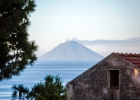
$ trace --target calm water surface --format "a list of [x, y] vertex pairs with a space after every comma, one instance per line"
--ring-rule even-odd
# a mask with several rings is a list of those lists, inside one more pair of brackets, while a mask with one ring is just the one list
[[15, 76], [11, 79], [9, 80], [5, 80], [0, 82], [0, 100], [9, 100], [11, 99], [12, 89], [11, 87], [15, 84], [23, 84], [25, 86], [30, 88], [34, 86], [34, 84], [35, 84], [41, 81], [44, 81], [45, 76], [48, 75], [60, 75], [58, 76], [62, 79], [63, 85], [70, 81], [85, 71], [97, 63], [98, 62], [92, 61], [36, 61], [33, 66], [27, 66], [27, 68], [22, 72], [21, 72], [19, 76]]

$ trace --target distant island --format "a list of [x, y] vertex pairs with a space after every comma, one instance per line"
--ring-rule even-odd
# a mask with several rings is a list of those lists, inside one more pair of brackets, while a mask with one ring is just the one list
[[99, 61], [103, 59], [104, 57], [101, 55], [93, 51], [79, 43], [73, 40], [67, 40], [69, 41], [65, 41], [65, 42], [60, 44], [50, 51], [44, 54], [37, 59], [40, 60], [64, 60], [62, 61], [69, 60], [90, 60]]

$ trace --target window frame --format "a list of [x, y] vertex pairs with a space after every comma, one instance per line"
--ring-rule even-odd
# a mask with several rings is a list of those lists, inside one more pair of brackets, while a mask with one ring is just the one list
[[[119, 89], [120, 87], [120, 71], [116, 69], [117, 70], [108, 70], [108, 87], [111, 89]], [[113, 76], [115, 79], [117, 76], [117, 80], [114, 79], [113, 80]], [[116, 74], [114, 73], [112, 72], [116, 72]], [[115, 83], [116, 81], [118, 83]], [[113, 81], [115, 80], [115, 82]], [[117, 84], [117, 85], [116, 86], [116, 84]]]

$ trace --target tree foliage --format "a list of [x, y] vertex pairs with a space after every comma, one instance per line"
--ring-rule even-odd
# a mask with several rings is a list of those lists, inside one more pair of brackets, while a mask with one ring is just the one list
[[27, 93], [29, 93], [29, 89], [25, 87], [21, 84], [17, 86], [15, 85], [11, 88], [14, 89], [13, 96], [12, 94], [13, 98], [14, 98], [18, 96], [18, 98], [19, 100], [23, 100], [24, 98], [28, 99], [29, 98], [29, 94]]
[[0, 80], [7, 79], [11, 78], [13, 75], [18, 75], [20, 71], [21, 71], [25, 68], [27, 64], [31, 64], [36, 60], [36, 56], [34, 53], [37, 49], [37, 47], [34, 41], [29, 41], [28, 37], [29, 35], [27, 31], [27, 29], [30, 24], [29, 17], [30, 13], [34, 11], [35, 5], [36, 7], [34, 0], [0, 0]]
[[38, 100], [66, 100], [66, 95], [64, 85], [63, 87], [61, 79], [57, 76], [48, 75], [45, 79], [44, 83], [42, 82], [39, 83], [34, 86], [30, 92], [29, 89], [25, 87], [22, 86], [24, 85], [17, 85], [19, 86], [14, 85], [12, 88], [14, 89], [13, 96], [12, 94], [13, 100], [15, 99], [24, 100], [28, 99], [26, 100], [35, 100], [33, 99]]

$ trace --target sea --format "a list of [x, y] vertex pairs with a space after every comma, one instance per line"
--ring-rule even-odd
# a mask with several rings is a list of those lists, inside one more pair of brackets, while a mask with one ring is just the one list
[[96, 61], [37, 61], [32, 65], [34, 66], [28, 65], [27, 64], [26, 69], [23, 69], [25, 70], [19, 73], [21, 74], [17, 76], [13, 76], [12, 79], [0, 81], [0, 100], [11, 100], [12, 98], [12, 91], [13, 93], [12, 86], [15, 85], [22, 84], [30, 89], [36, 84], [40, 82], [43, 82], [45, 77], [48, 75], [52, 75], [56, 76], [58, 75], [61, 79], [64, 86], [70, 81], [72, 80], [94, 65], [98, 62]]

